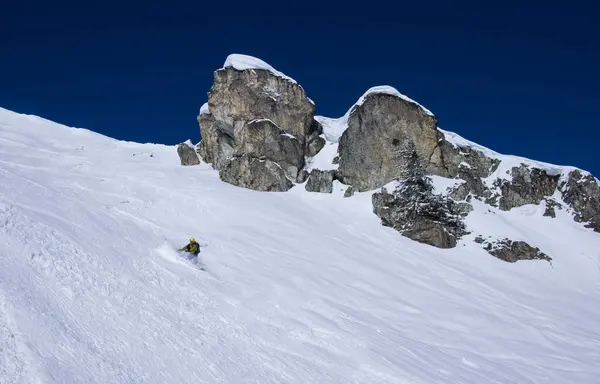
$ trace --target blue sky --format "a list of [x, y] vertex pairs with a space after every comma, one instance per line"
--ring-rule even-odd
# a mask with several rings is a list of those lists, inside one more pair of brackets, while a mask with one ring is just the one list
[[0, 20], [0, 106], [20, 112], [35, 114], [72, 126], [87, 128], [119, 139], [170, 144], [199, 137], [196, 115], [210, 88], [214, 69], [221, 67], [228, 53], [242, 53], [257, 56], [298, 81], [317, 104], [317, 114], [340, 117], [365, 90], [376, 85], [391, 85], [436, 113], [440, 126], [500, 152], [514, 154], [552, 163], [578, 166], [600, 175], [600, 165], [596, 151], [600, 132], [596, 116], [600, 103], [600, 28], [595, 19], [600, 10], [594, 2], [560, 2], [505, 1], [497, 5], [480, 2], [399, 2], [346, 5], [304, 2], [291, 6], [281, 2], [240, 3], [228, 2], [179, 6], [177, 2], [137, 3], [67, 4], [29, 1], [4, 4]]

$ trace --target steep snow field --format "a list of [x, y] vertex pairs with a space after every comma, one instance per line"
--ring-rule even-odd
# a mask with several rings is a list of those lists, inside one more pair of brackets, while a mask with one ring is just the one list
[[[86, 130], [68, 128], [48, 121], [0, 110], [0, 383], [577, 383], [598, 383], [600, 372], [600, 235], [574, 222], [561, 210], [557, 219], [542, 217], [544, 206], [528, 206], [505, 213], [479, 204], [466, 222], [475, 231], [455, 249], [443, 250], [415, 243], [380, 225], [371, 208], [369, 192], [342, 199], [341, 185], [331, 195], [307, 193], [301, 185], [286, 193], [260, 193], [224, 184], [209, 166], [181, 167], [174, 147], [116, 141]], [[478, 233], [526, 240], [554, 258], [552, 266], [542, 260], [509, 264], [491, 257], [471, 241]], [[184, 245], [191, 235], [205, 245], [200, 256], [206, 271], [177, 255], [173, 248]]]

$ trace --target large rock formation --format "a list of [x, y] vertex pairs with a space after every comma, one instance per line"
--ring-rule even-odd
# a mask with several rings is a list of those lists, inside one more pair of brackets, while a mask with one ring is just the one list
[[296, 137], [304, 149], [307, 139], [313, 131], [320, 129], [314, 122], [315, 105], [307, 97], [303, 88], [294, 81], [274, 69], [263, 62], [248, 62], [249, 58], [238, 55], [231, 55], [225, 63], [224, 68], [215, 71], [213, 85], [208, 96], [208, 107], [215, 120], [229, 127], [231, 133], [234, 138], [247, 122], [258, 119], [269, 119], [282, 130]]
[[408, 140], [413, 141], [420, 156], [427, 160], [427, 167], [433, 169], [441, 168], [441, 152], [437, 142], [444, 137], [437, 129], [437, 121], [433, 114], [415, 102], [401, 95], [390, 87], [377, 87], [368, 91], [351, 110], [348, 117], [348, 127], [341, 136], [339, 144], [339, 171], [341, 180], [361, 191], [376, 189], [397, 178], [404, 164], [398, 153], [400, 146]]
[[[208, 104], [201, 109], [198, 119], [201, 129], [202, 140], [198, 151], [202, 158], [227, 175], [220, 175], [223, 180], [236, 185], [254, 189], [266, 190], [262, 182], [250, 182], [253, 178], [264, 181], [271, 180], [277, 166], [283, 169], [286, 175], [295, 180], [304, 165], [304, 155], [308, 153], [313, 154], [322, 146], [320, 142], [321, 127], [314, 119], [315, 106], [297, 83], [260, 60], [242, 55], [230, 55], [226, 61], [224, 67], [214, 72], [214, 82], [208, 96]], [[292, 183], [280, 182], [277, 187], [268, 190], [286, 190], [292, 187]], [[252, 159], [268, 160], [268, 166], [245, 166], [256, 163]], [[243, 181], [231, 176], [234, 174], [245, 175]]]
[[[390, 87], [376, 87], [367, 91], [343, 117], [336, 119], [314, 116], [315, 106], [296, 82], [262, 61], [242, 55], [230, 55], [223, 68], [214, 72], [214, 83], [198, 117], [202, 138], [197, 151], [202, 158], [219, 170], [221, 179], [235, 185], [261, 191], [286, 191], [296, 183], [305, 183], [306, 191], [331, 193], [334, 179], [347, 185], [346, 196], [379, 188], [394, 180], [405, 186], [411, 184], [406, 171], [418, 169], [418, 179], [429, 180], [430, 175], [443, 176], [449, 188], [439, 196], [428, 181], [421, 185], [422, 190], [416, 194], [421, 204], [415, 207], [414, 193], [401, 188], [391, 193], [375, 193], [372, 198], [373, 210], [381, 219], [383, 224], [394, 228], [411, 239], [443, 248], [453, 247], [467, 231], [462, 219], [474, 209], [471, 203], [476, 199], [505, 211], [530, 204], [545, 204], [544, 216], [557, 217], [556, 208], [572, 213], [575, 220], [600, 232], [600, 187], [597, 179], [582, 171], [501, 155], [437, 127], [437, 119], [429, 110]], [[544, 258], [522, 243], [509, 240], [490, 246], [497, 257], [511, 261], [515, 259]], [[178, 146], [181, 164], [194, 164], [193, 147]], [[415, 166], [402, 150], [408, 142], [419, 165]]]

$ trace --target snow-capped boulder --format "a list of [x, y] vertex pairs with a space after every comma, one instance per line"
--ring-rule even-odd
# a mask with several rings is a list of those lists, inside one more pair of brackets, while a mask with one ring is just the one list
[[293, 179], [297, 178], [299, 170], [304, 166], [304, 155], [299, 141], [293, 136], [286, 133], [274, 124], [271, 120], [265, 119], [254, 120], [244, 125], [239, 131], [236, 137], [236, 144], [234, 152], [234, 156], [240, 156], [245, 154], [252, 158], [265, 159], [272, 161], [280, 165], [286, 172], [289, 177]]
[[277, 163], [266, 159], [262, 160], [245, 154], [241, 156], [232, 158], [219, 173], [221, 180], [240, 187], [251, 189], [258, 191], [277, 192], [283, 192], [292, 188], [293, 184], [287, 177], [285, 172]]
[[335, 171], [331, 170], [324, 171], [315, 169], [310, 172], [308, 180], [305, 186], [305, 189], [310, 192], [328, 193], [332, 193], [333, 187], [333, 181], [335, 177]]
[[196, 150], [190, 142], [180, 143], [177, 147], [177, 152], [179, 156], [180, 160], [182, 166], [191, 166], [200, 164], [200, 160], [196, 151]]
[[443, 135], [437, 129], [437, 120], [430, 111], [390, 87], [376, 87], [367, 91], [351, 109], [348, 115], [347, 126], [339, 141], [339, 170], [342, 181], [353, 186], [359, 191], [371, 190], [382, 186], [399, 176], [399, 171], [403, 166], [402, 159], [397, 155], [401, 145], [408, 140], [413, 141], [420, 156], [428, 160], [427, 168], [437, 169], [441, 164], [441, 153], [437, 142], [443, 139]]
[[235, 54], [228, 57], [223, 68], [215, 71], [213, 85], [208, 96], [208, 109], [216, 120], [231, 127], [234, 137], [245, 124], [256, 119], [269, 119], [282, 130], [296, 137], [304, 148], [306, 138], [310, 135], [315, 111], [315, 106], [306, 95], [304, 89], [293, 80], [262, 61], [248, 56]]
[[[199, 150], [201, 157], [216, 168], [222, 171], [226, 168], [229, 174], [222, 178], [236, 185], [244, 184], [249, 188], [260, 184], [238, 181], [231, 177], [231, 168], [228, 163], [244, 155], [248, 155], [250, 159], [268, 160], [281, 167], [294, 181], [304, 165], [304, 155], [313, 156], [324, 144], [319, 136], [322, 131], [320, 126], [314, 119], [315, 105], [306, 95], [303, 89], [297, 82], [273, 68], [262, 60], [245, 55], [233, 54], [228, 57], [221, 69], [215, 71], [213, 85], [208, 96], [208, 103], [201, 108], [198, 118], [202, 139]], [[269, 167], [253, 167], [245, 169], [249, 172], [265, 170]], [[234, 168], [244, 163], [237, 160]], [[261, 180], [263, 175], [254, 175]]]

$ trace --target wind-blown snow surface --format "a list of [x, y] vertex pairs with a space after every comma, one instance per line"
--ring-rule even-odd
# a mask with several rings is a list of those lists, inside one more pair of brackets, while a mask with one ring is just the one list
[[[227, 185], [209, 166], [181, 167], [174, 147], [116, 141], [86, 130], [74, 129], [0, 109], [0, 383], [521, 383], [597, 383], [600, 372], [600, 254], [600, 236], [565, 217], [542, 218], [543, 207], [527, 206], [504, 213], [479, 204], [467, 223], [486, 234], [527, 240], [555, 258], [552, 266], [543, 261], [508, 264], [493, 258], [470, 241], [475, 232], [455, 249], [441, 250], [415, 243], [382, 226], [371, 212], [370, 193], [343, 198], [338, 187], [332, 195], [311, 193], [298, 186], [287, 193], [262, 193]], [[200, 257], [207, 271], [179, 257], [172, 248], [185, 244], [191, 235], [206, 245]]]
[[230, 54], [226, 59], [223, 68], [231, 67], [237, 70], [248, 70], [255, 69], [266, 70], [278, 76], [288, 80], [294, 83], [297, 83], [294, 79], [277, 70], [269, 64], [258, 58], [252, 56], [240, 54]]

